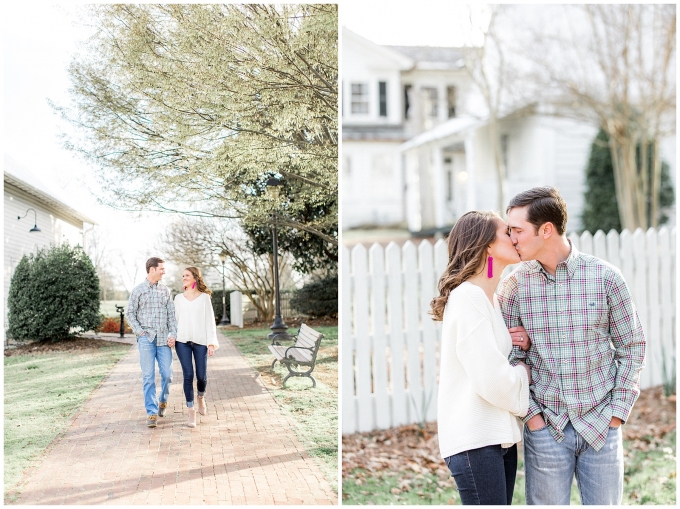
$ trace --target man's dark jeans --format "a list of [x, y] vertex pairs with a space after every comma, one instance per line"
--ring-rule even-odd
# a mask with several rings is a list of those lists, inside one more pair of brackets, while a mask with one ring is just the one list
[[207, 385], [207, 370], [208, 350], [207, 346], [188, 342], [184, 343], [177, 341], [175, 345], [176, 352], [182, 368], [183, 374], [183, 386], [187, 407], [193, 407], [194, 401], [194, 392], [193, 388], [194, 372], [194, 368], [192, 360], [192, 356], [195, 361], [198, 396], [204, 396]]
[[517, 469], [517, 445], [515, 444], [509, 448], [503, 448], [499, 445], [493, 445], [467, 451], [445, 458], [446, 464], [454, 477], [463, 505], [511, 505]]

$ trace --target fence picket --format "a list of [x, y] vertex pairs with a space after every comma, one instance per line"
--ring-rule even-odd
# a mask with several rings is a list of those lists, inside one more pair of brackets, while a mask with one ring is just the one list
[[372, 353], [373, 369], [373, 387], [376, 429], [388, 429], [391, 421], [389, 411], [387, 367], [386, 320], [387, 316], [385, 302], [385, 265], [384, 254], [382, 246], [376, 243], [369, 249], [369, 261], [371, 276], [371, 317], [373, 337], [373, 349]]
[[602, 230], [598, 230], [593, 237], [593, 255], [605, 261], [609, 261], [609, 257], [607, 251], [606, 236]]
[[576, 250], [581, 251], [580, 244], [580, 237], [577, 232], [573, 232], [568, 235], [568, 239], [571, 241], [572, 245]]
[[646, 333], [646, 337], [656, 339], [647, 343], [647, 347], [648, 356], [652, 362], [649, 363], [650, 379], [650, 383], [654, 386], [662, 384], [663, 380], [661, 373], [663, 361], [660, 337], [661, 337], [660, 323], [661, 319], [660, 313], [659, 288], [659, 263], [658, 240], [657, 231], [653, 228], [649, 228], [645, 235], [646, 239], [648, 267], [647, 278], [647, 292], [648, 316], [649, 324]]
[[[410, 240], [402, 248], [391, 242], [385, 250], [375, 244], [370, 251], [370, 273], [367, 248], [357, 245], [351, 252], [343, 248], [342, 255], [343, 279], [341, 320], [343, 325], [341, 350], [342, 354], [343, 433], [381, 429], [419, 421], [429, 397], [426, 420], [435, 420], [439, 368], [437, 361], [441, 324], [432, 322], [428, 313], [430, 300], [436, 293], [436, 285], [448, 262], [447, 242], [440, 240], [433, 247], [427, 240], [416, 247]], [[569, 234], [573, 245], [582, 253], [592, 253], [620, 269], [632, 294], [647, 341], [647, 364], [641, 375], [640, 385], [643, 389], [665, 382], [664, 367], [668, 376], [675, 371], [675, 228], [658, 230], [612, 232]]]
[[353, 335], [352, 330], [353, 321], [351, 313], [352, 276], [350, 272], [350, 251], [344, 246], [341, 251], [342, 285], [340, 292], [342, 303], [342, 307], [340, 311], [340, 316], [342, 327], [341, 334], [340, 361], [342, 373], [342, 425], [343, 433], [353, 433], [357, 430], [354, 368], [355, 364]]
[[369, 338], [369, 328], [368, 311], [369, 307], [368, 294], [367, 251], [363, 245], [357, 244], [352, 250], [352, 256], [354, 280], [354, 309], [355, 331], [355, 349], [357, 358], [355, 375], [356, 379], [356, 390], [358, 402], [358, 431], [362, 432], [374, 429], [372, 402], [371, 349]]
[[[646, 334], [649, 338], [649, 327], [647, 297], [647, 283], [646, 278], [647, 270], [645, 233], [639, 228], [633, 233], [633, 255], [635, 268], [635, 272], [633, 290], [634, 299], [642, 327]], [[646, 368], [642, 370], [640, 381], [641, 386], [647, 387], [651, 386], [650, 363], [649, 354], [647, 354]], [[647, 352], [649, 352], [649, 345], [647, 345]]]
[[586, 231], [581, 234], [579, 241], [580, 247], [579, 251], [586, 254], [593, 254], [593, 237], [591, 233]]
[[386, 249], [387, 272], [388, 278], [388, 296], [390, 365], [390, 377], [392, 392], [392, 421], [391, 426], [398, 426], [409, 423], [408, 416], [408, 404], [405, 380], [405, 368], [406, 362], [405, 357], [403, 315], [403, 277], [401, 253], [401, 249], [395, 242], [390, 242]]
[[432, 243], [424, 239], [418, 248], [421, 277], [420, 300], [420, 305], [423, 351], [423, 382], [424, 390], [421, 399], [421, 406], [419, 413], [425, 421], [435, 420], [437, 415], [436, 351], [436, 340], [434, 323], [430, 314], [430, 302], [435, 295], [434, 282], [434, 255]]
[[620, 240], [618, 232], [612, 228], [606, 237], [608, 258], [607, 259], [610, 263], [620, 270], [621, 270], [620, 244]]
[[404, 296], [406, 327], [407, 359], [407, 392], [409, 400], [409, 422], [417, 422], [417, 402], [421, 394], [422, 387], [421, 380], [420, 335], [418, 292], [418, 268], [416, 248], [412, 242], [408, 241], [403, 245], [404, 279]]

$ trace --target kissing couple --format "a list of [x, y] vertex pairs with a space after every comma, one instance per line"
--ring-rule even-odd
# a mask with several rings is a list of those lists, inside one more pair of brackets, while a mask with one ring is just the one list
[[[621, 427], [627, 420], [640, 391], [639, 378], [645, 357], [645, 339], [631, 294], [619, 269], [596, 257], [580, 253], [566, 236], [567, 206], [555, 188], [538, 187], [516, 195], [507, 207], [507, 225], [495, 212], [468, 212], [456, 222], [448, 238], [448, 265], [438, 284], [439, 295], [431, 303], [433, 318], [442, 322], [440, 379], [438, 401], [438, 430], [440, 453], [455, 480], [463, 504], [511, 505], [517, 469], [517, 443], [523, 440], [527, 505], [569, 505], [572, 481], [575, 475], [582, 505], [621, 505], [624, 467]], [[520, 263], [502, 282], [501, 275], [507, 266]]]

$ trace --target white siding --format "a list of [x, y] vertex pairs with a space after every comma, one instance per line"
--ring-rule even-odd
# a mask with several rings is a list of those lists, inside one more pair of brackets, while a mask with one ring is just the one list
[[[55, 211], [46, 207], [37, 200], [26, 193], [6, 183], [4, 189], [4, 318], [6, 330], [7, 300], [10, 283], [14, 269], [23, 255], [33, 253], [39, 248], [68, 241], [72, 245], [83, 245], [82, 223], [76, 225], [67, 221]], [[17, 216], [24, 216], [28, 208], [33, 208], [37, 215], [37, 220], [31, 210], [22, 220], [17, 220]], [[36, 220], [40, 232], [28, 232], [34, 225]]]

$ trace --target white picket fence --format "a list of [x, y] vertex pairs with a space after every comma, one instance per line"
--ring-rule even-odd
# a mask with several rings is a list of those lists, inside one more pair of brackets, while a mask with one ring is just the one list
[[[342, 328], [341, 355], [342, 377], [342, 434], [389, 428], [412, 423], [436, 420], [440, 323], [432, 321], [429, 314], [430, 302], [435, 294], [439, 277], [445, 269], [448, 257], [446, 243], [440, 239], [434, 246], [428, 241], [422, 241], [418, 247], [409, 241], [401, 248], [393, 242], [385, 248], [375, 243], [368, 249], [359, 243], [350, 251], [344, 247], [342, 258]], [[641, 388], [663, 384], [665, 372], [675, 374], [675, 229], [661, 228], [658, 232], [654, 229], [621, 232], [572, 234], [568, 237], [580, 251], [606, 260], [620, 269], [632, 293], [647, 341], [646, 366], [641, 375]]]

